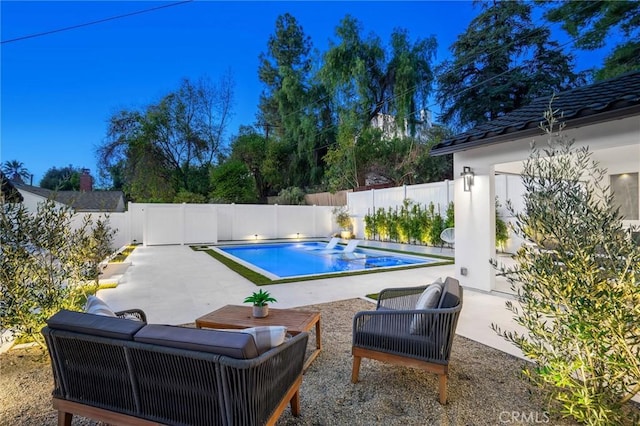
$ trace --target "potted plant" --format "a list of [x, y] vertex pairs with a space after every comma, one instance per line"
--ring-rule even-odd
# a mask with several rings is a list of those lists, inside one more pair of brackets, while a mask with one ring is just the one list
[[245, 298], [244, 303], [253, 303], [253, 316], [257, 318], [263, 318], [268, 316], [268, 302], [277, 302], [277, 300], [271, 296], [269, 292], [268, 292], [261, 289], [257, 292], [253, 292], [252, 295]]
[[338, 225], [342, 229], [341, 236], [342, 238], [347, 239], [351, 238], [351, 229], [352, 225], [351, 218], [346, 207], [344, 206], [333, 208], [332, 212]]

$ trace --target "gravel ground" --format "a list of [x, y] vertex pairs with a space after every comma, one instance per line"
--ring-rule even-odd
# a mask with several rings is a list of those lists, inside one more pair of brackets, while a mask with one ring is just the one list
[[[495, 425], [505, 424], [512, 425], [534, 424], [571, 425], [576, 423], [548, 415], [546, 408], [546, 402], [539, 390], [525, 381], [520, 373], [525, 361], [459, 336], [455, 337], [450, 366], [448, 405], [443, 406], [438, 403], [438, 380], [436, 375], [409, 368], [385, 364], [363, 358], [358, 385], [350, 383], [352, 360], [350, 350], [353, 315], [358, 311], [372, 309], [373, 305], [363, 300], [353, 299], [307, 307], [322, 312], [323, 350], [305, 374], [301, 390], [301, 416], [295, 419], [287, 409], [279, 420], [278, 425]], [[51, 408], [50, 395], [53, 385], [48, 355], [37, 349], [16, 349], [0, 356], [0, 425], [55, 425], [57, 420], [56, 412]], [[91, 425], [100, 424], [75, 416], [73, 425]], [[310, 346], [315, 344], [313, 334], [310, 339]]]

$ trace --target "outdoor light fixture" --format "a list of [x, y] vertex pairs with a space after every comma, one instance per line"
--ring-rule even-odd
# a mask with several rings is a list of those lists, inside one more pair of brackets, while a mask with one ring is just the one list
[[469, 166], [464, 166], [461, 175], [463, 177], [464, 189], [465, 192], [470, 192], [474, 182], [474, 173]]
[[258, 238], [258, 234], [254, 234], [255, 240], [259, 239]]

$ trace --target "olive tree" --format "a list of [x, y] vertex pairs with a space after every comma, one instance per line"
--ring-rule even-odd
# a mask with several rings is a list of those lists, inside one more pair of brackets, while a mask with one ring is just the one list
[[61, 309], [78, 309], [83, 302], [87, 292], [94, 290], [99, 274], [99, 262], [105, 258], [111, 250], [110, 244], [114, 233], [108, 225], [108, 219], [93, 220], [87, 216], [76, 228], [72, 226], [73, 212], [71, 208], [59, 205], [50, 199], [38, 205], [36, 213], [30, 213], [23, 204], [3, 203], [0, 215], [0, 317], [2, 321], [2, 328], [44, 345], [40, 331], [46, 319]]
[[516, 300], [507, 302], [507, 308], [513, 312], [515, 321], [526, 329], [524, 333], [502, 330], [494, 325], [496, 331], [519, 348], [534, 364], [524, 372], [535, 382], [548, 389], [561, 414], [587, 424], [639, 424], [628, 403], [640, 390], [640, 248], [632, 241], [630, 233], [623, 229], [621, 217], [617, 208], [612, 207], [612, 196], [604, 180], [607, 172], [592, 158], [588, 148], [577, 148], [564, 132], [550, 109], [545, 115], [548, 146], [542, 149], [533, 146], [529, 159], [525, 162], [522, 180], [525, 190], [523, 211], [516, 212], [508, 202], [508, 207], [516, 219], [513, 230], [527, 242], [515, 254], [515, 267], [500, 266], [517, 295]]

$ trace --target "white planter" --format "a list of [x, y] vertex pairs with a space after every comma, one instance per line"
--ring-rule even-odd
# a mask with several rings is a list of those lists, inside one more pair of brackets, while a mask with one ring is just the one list
[[263, 318], [268, 316], [268, 309], [269, 309], [268, 305], [260, 306], [253, 305], [253, 317], [258, 318]]

